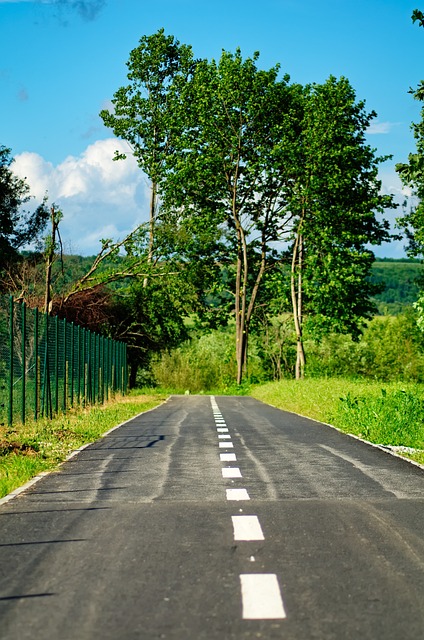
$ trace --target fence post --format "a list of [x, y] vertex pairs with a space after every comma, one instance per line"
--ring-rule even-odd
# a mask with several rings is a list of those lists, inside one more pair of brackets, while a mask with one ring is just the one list
[[13, 331], [14, 309], [14, 305], [13, 296], [9, 296], [9, 357], [10, 355], [9, 364], [9, 396], [8, 419], [8, 423], [11, 427], [13, 420], [13, 366], [14, 362], [13, 353]]
[[21, 410], [21, 420], [22, 424], [25, 424], [26, 412], [26, 305], [24, 301], [21, 304], [21, 322], [22, 356], [22, 387]]
[[113, 343], [112, 339], [109, 339], [109, 392], [113, 397]]
[[55, 358], [55, 412], [57, 415], [59, 408], [59, 319], [56, 315], [54, 320], [55, 324], [55, 352], [54, 350]]
[[34, 420], [36, 421], [38, 418], [38, 402], [39, 368], [39, 353], [38, 349], [39, 331], [38, 323], [39, 319], [38, 312], [38, 308], [34, 308], [34, 365], [35, 369], [34, 374]]
[[96, 337], [94, 333], [90, 331], [91, 349], [91, 353], [92, 359], [91, 357], [92, 381], [92, 392], [91, 403], [96, 405]]
[[124, 392], [124, 367], [123, 348], [123, 344], [121, 341], [119, 346], [120, 348], [120, 389], [122, 395]]
[[86, 390], [86, 349], [85, 328], [82, 328], [82, 384], [82, 405], [85, 406]]
[[81, 328], [78, 324], [77, 329], [77, 391], [77, 403], [79, 406], [80, 402], [81, 380], [81, 351], [82, 347], [81, 342]]
[[96, 390], [95, 397], [95, 403], [100, 403], [100, 336], [94, 333], [95, 355], [95, 386]]
[[125, 379], [124, 377], [125, 382], [124, 389], [124, 393], [126, 394], [128, 390], [128, 368], [127, 349], [127, 344], [123, 342], [124, 352], [124, 365]]
[[104, 337], [100, 335], [100, 344], [99, 342], [100, 350], [100, 386], [101, 402], [103, 405], [105, 397], [104, 388]]
[[108, 383], [108, 338], [104, 336], [103, 341], [103, 379], [104, 399], [104, 403], [108, 398], [108, 389], [107, 391]]
[[71, 322], [71, 338], [70, 343], [71, 341], [70, 352], [70, 362], [69, 366], [70, 372], [70, 406], [73, 407], [74, 399], [74, 364], [75, 342], [75, 329], [74, 324], [75, 323]]
[[66, 413], [67, 403], [67, 382], [68, 384], [67, 367], [68, 362], [67, 359], [67, 322], [65, 317], [62, 321], [63, 337], [63, 355], [62, 359], [63, 369], [63, 395], [62, 404], [63, 412]]

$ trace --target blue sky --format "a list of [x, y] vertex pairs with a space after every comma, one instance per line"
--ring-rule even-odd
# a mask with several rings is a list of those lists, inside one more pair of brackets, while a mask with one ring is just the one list
[[[147, 185], [133, 162], [113, 163], [111, 159], [119, 144], [102, 124], [98, 114], [119, 87], [126, 83], [126, 60], [142, 36], [151, 34], [161, 27], [184, 43], [191, 44], [197, 57], [219, 58], [222, 49], [233, 51], [240, 46], [245, 57], [260, 50], [260, 65], [267, 69], [279, 61], [283, 73], [288, 73], [294, 82], [323, 82], [329, 75], [346, 76], [356, 90], [358, 99], [365, 99], [367, 108], [379, 113], [367, 138], [380, 155], [393, 154], [393, 160], [386, 162], [380, 172], [385, 190], [401, 195], [394, 164], [405, 160], [415, 146], [409, 124], [419, 119], [419, 105], [407, 91], [424, 77], [424, 30], [410, 20], [414, 8], [424, 9], [419, 0], [264, 0], [204, 1], [200, 0], [0, 0], [0, 84], [0, 143], [12, 149], [15, 173], [26, 177], [35, 196], [40, 198], [47, 189], [50, 197], [64, 209], [62, 233], [71, 252], [97, 253], [100, 237], [121, 237], [147, 216]], [[383, 246], [375, 252], [380, 255], [401, 257], [403, 242]]]

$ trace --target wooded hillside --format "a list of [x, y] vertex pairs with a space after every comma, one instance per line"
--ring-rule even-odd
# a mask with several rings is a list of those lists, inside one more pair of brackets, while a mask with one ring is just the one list
[[372, 275], [371, 279], [374, 284], [385, 284], [385, 289], [373, 298], [377, 306], [380, 315], [396, 315], [402, 312], [405, 308], [410, 306], [417, 300], [420, 287], [420, 280], [423, 276], [423, 267], [419, 260], [403, 259], [394, 259], [384, 258], [376, 261], [372, 267]]

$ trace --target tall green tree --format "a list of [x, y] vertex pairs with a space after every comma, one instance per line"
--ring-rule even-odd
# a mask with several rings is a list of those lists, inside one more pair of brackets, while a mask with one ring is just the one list
[[19, 250], [39, 238], [47, 223], [49, 214], [45, 201], [31, 213], [22, 209], [30, 200], [30, 188], [26, 181], [16, 176], [13, 172], [11, 166], [13, 162], [10, 149], [0, 145], [0, 271], [4, 269], [7, 264], [17, 259]]
[[[412, 123], [412, 128], [416, 144], [416, 149], [415, 153], [410, 153], [408, 159], [408, 163], [397, 163], [396, 169], [404, 185], [412, 190], [413, 195], [418, 199], [418, 204], [412, 207], [408, 213], [398, 220], [398, 224], [404, 231], [409, 243], [407, 251], [411, 257], [424, 256], [424, 80], [421, 81], [416, 89], [410, 89], [410, 92], [417, 101], [423, 103], [421, 111], [421, 120], [417, 123]], [[420, 26], [424, 26], [424, 13], [418, 10], [414, 10], [412, 17], [413, 22], [418, 21]]]
[[221, 234], [221, 262], [235, 264], [233, 294], [236, 332], [237, 383], [241, 382], [246, 369], [249, 330], [260, 286], [276, 241], [281, 240], [287, 232], [291, 214], [287, 211], [285, 193], [288, 179], [285, 162], [296, 139], [296, 99], [299, 87], [290, 85], [288, 76], [279, 80], [279, 66], [274, 67], [267, 71], [260, 70], [257, 65], [258, 54], [245, 60], [238, 49], [235, 54], [224, 51], [219, 61], [200, 61], [180, 96], [180, 116], [184, 123], [168, 184], [166, 195], [170, 208], [177, 208], [181, 224], [188, 224], [195, 235], [210, 228], [212, 234]]
[[[399, 226], [404, 232], [408, 241], [407, 253], [411, 257], [424, 257], [424, 251], [424, 80], [420, 81], [417, 89], [409, 89], [414, 98], [423, 104], [421, 111], [421, 121], [411, 124], [416, 144], [416, 152], [409, 154], [408, 163], [397, 163], [396, 169], [404, 186], [409, 187], [413, 195], [419, 201], [402, 217], [397, 220]], [[416, 304], [418, 312], [418, 323], [421, 329], [424, 330], [424, 292], [421, 293]], [[418, 21], [420, 27], [424, 27], [424, 13], [416, 8], [412, 15], [412, 22]]]
[[[154, 34], [140, 38], [138, 47], [132, 50], [127, 64], [129, 85], [117, 89], [112, 100], [113, 110], [101, 110], [100, 115], [105, 125], [111, 128], [116, 136], [127, 141], [138, 164], [150, 181], [149, 239], [148, 260], [153, 261], [154, 249], [155, 227], [160, 203], [160, 195], [167, 170], [167, 162], [175, 147], [175, 141], [179, 134], [179, 128], [173, 103], [180, 87], [185, 83], [194, 65], [191, 47], [180, 43], [171, 35], [166, 35], [163, 28]], [[125, 159], [126, 155], [116, 152], [115, 159]]]
[[374, 256], [368, 247], [390, 239], [388, 222], [378, 216], [387, 208], [394, 207], [392, 196], [381, 195], [381, 183], [378, 177], [378, 164], [388, 158], [379, 158], [365, 140], [365, 133], [375, 113], [366, 111], [364, 101], [356, 101], [355, 92], [347, 79], [331, 77], [323, 84], [315, 84], [305, 87], [303, 95], [303, 114], [300, 133], [293, 155], [294, 162], [290, 187], [290, 209], [295, 215], [291, 256], [291, 297], [297, 344], [296, 378], [303, 377], [306, 358], [303, 340], [303, 326], [305, 316], [319, 333], [333, 331], [357, 335], [365, 317], [369, 317], [373, 307], [370, 297], [376, 292], [376, 286], [369, 281]]

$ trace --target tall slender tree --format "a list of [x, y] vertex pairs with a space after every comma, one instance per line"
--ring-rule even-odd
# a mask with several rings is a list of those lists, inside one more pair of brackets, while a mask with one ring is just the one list
[[376, 288], [368, 281], [374, 256], [368, 247], [390, 239], [388, 222], [378, 216], [387, 208], [394, 207], [392, 196], [381, 195], [381, 183], [377, 177], [379, 163], [387, 159], [377, 157], [374, 150], [366, 144], [365, 133], [375, 113], [366, 111], [364, 102], [356, 100], [355, 92], [346, 78], [330, 77], [323, 85], [316, 84], [305, 87], [303, 98], [303, 115], [300, 133], [293, 156], [294, 163], [290, 188], [290, 207], [296, 218], [293, 230], [293, 240], [291, 260], [291, 296], [297, 344], [296, 378], [303, 377], [306, 358], [303, 341], [303, 327], [305, 314], [319, 331], [333, 330], [358, 334], [359, 328], [372, 309], [370, 298]]
[[291, 215], [286, 208], [285, 190], [288, 178], [284, 163], [296, 138], [296, 99], [298, 87], [289, 85], [289, 77], [279, 78], [279, 66], [266, 71], [260, 70], [257, 65], [258, 54], [245, 60], [238, 49], [235, 54], [224, 51], [219, 61], [200, 61], [181, 95], [181, 117], [185, 124], [169, 181], [167, 193], [173, 207], [178, 206], [181, 219], [189, 219], [192, 228], [221, 230], [224, 261], [230, 253], [235, 264], [234, 287], [234, 313], [236, 328], [237, 384], [241, 382], [246, 369], [249, 328], [262, 279], [273, 251], [273, 244], [287, 233]]
[[[129, 85], [117, 89], [112, 100], [113, 110], [101, 110], [100, 115], [106, 126], [111, 128], [116, 136], [128, 142], [129, 146], [139, 165], [150, 181], [149, 237], [148, 252], [148, 261], [153, 262], [155, 229], [160, 201], [160, 193], [167, 169], [167, 161], [174, 150], [176, 137], [180, 134], [172, 102], [178, 92], [178, 87], [186, 81], [193, 67], [193, 59], [191, 47], [180, 43], [171, 35], [166, 35], [163, 28], [154, 34], [140, 38], [139, 47], [132, 50], [127, 64]], [[116, 151], [115, 159], [125, 159], [126, 155]]]
[[[412, 190], [413, 195], [418, 199], [417, 205], [411, 207], [409, 213], [398, 219], [398, 224], [404, 231], [409, 242], [408, 249], [409, 256], [424, 256], [424, 80], [422, 80], [416, 89], [411, 89], [410, 92], [416, 100], [422, 103], [420, 122], [411, 124], [416, 144], [416, 151], [409, 154], [408, 163], [397, 163], [396, 169], [404, 185]], [[424, 13], [416, 9], [412, 15], [413, 22], [418, 21], [420, 26], [424, 27]]]
[[[417, 88], [409, 90], [414, 98], [422, 103], [421, 114], [421, 121], [411, 124], [416, 144], [416, 152], [409, 154], [408, 163], [397, 163], [396, 169], [404, 186], [410, 188], [414, 197], [417, 198], [417, 204], [411, 207], [405, 215], [397, 220], [399, 226], [404, 232], [408, 241], [407, 252], [410, 257], [424, 257], [424, 80], [421, 80]], [[424, 291], [421, 292], [415, 305], [418, 312], [418, 325], [424, 332]], [[419, 26], [424, 27], [424, 13], [416, 8], [412, 15], [412, 22], [418, 22]]]

